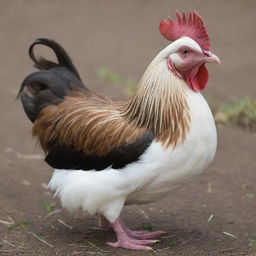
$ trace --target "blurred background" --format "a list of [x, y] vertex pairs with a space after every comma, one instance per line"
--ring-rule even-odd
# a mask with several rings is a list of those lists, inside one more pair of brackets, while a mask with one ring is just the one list
[[[170, 43], [160, 35], [158, 28], [160, 20], [165, 18], [169, 15], [174, 18], [175, 10], [196, 10], [203, 17], [211, 39], [213, 52], [220, 57], [222, 65], [209, 65], [210, 79], [204, 94], [211, 106], [219, 127], [219, 146], [216, 159], [206, 173], [197, 180], [179, 190], [163, 201], [153, 205], [142, 207], [133, 206], [126, 209], [123, 216], [135, 227], [137, 223], [143, 222], [152, 229], [153, 222], [158, 228], [167, 230], [170, 235], [160, 244], [155, 246], [156, 251], [152, 255], [209, 255], [248, 255], [255, 252], [256, 244], [255, 221], [256, 223], [255, 204], [256, 101], [255, 69], [256, 59], [255, 47], [256, 43], [256, 2], [252, 0], [241, 1], [235, 0], [218, 1], [194, 0], [164, 0], [114, 1], [56, 0], [52, 1], [26, 0], [0, 0], [0, 75], [1, 79], [0, 112], [0, 255], [18, 255], [22, 252], [31, 255], [73, 255], [85, 253], [100, 255], [135, 255], [135, 253], [105, 247], [104, 242], [115, 238], [112, 234], [89, 229], [97, 225], [96, 218], [81, 214], [73, 218], [60, 208], [59, 204], [45, 188], [51, 176], [51, 170], [42, 160], [43, 154], [31, 136], [31, 124], [23, 112], [20, 102], [15, 99], [21, 83], [25, 76], [34, 71], [27, 52], [30, 44], [37, 38], [44, 37], [56, 40], [69, 52], [85, 83], [91, 89], [119, 98], [129, 97], [147, 66], [159, 51]], [[51, 55], [40, 48], [37, 52]], [[39, 240], [36, 236], [48, 242], [50, 246]]]

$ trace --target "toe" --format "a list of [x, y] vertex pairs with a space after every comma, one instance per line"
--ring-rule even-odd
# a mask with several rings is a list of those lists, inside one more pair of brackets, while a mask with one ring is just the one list
[[149, 239], [153, 239], [163, 234], [166, 234], [166, 232], [162, 231], [157, 231], [144, 233], [143, 231], [143, 233], [139, 231], [131, 231], [133, 232], [129, 233], [129, 236], [136, 239], [140, 239], [144, 240], [144, 239], [148, 240]]
[[137, 239], [139, 240], [135, 239], [131, 239], [131, 242], [138, 245], [144, 245], [156, 243], [161, 241], [158, 240], [143, 240]]
[[117, 247], [131, 250], [145, 250], [143, 251], [154, 250], [151, 247], [135, 244], [130, 241], [119, 242], [119, 241], [114, 243], [110, 242], [107, 242], [106, 245], [108, 245], [112, 247], [117, 248]]

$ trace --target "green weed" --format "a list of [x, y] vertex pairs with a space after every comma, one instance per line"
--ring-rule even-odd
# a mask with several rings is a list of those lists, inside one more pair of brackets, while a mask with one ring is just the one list
[[44, 203], [43, 208], [48, 212], [52, 212], [54, 209], [54, 205], [50, 203]]
[[10, 223], [11, 224], [6, 224], [6, 227], [10, 229], [17, 228], [26, 228], [32, 225], [28, 222], [29, 221], [24, 220], [23, 221]]
[[236, 125], [241, 127], [250, 129], [252, 131], [256, 131], [256, 100], [247, 97], [247, 98], [232, 101], [228, 103], [223, 105], [219, 105], [218, 107], [214, 106], [213, 107], [214, 117], [217, 124], [222, 125]]

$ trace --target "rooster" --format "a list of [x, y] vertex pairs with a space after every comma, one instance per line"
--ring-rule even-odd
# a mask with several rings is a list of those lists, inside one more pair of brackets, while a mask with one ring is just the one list
[[[38, 39], [29, 47], [29, 55], [38, 71], [27, 76], [21, 86], [19, 94], [26, 114], [33, 123], [33, 135], [37, 137], [46, 154], [45, 160], [54, 170], [49, 186], [60, 199], [62, 206], [72, 212], [78, 209], [99, 215], [103, 227], [110, 228], [116, 233], [117, 241], [106, 243], [110, 246], [136, 250], [150, 250], [149, 244], [157, 242], [156, 237], [164, 233], [163, 231], [137, 231], [129, 229], [119, 217], [124, 206], [132, 204], [146, 204], [162, 198], [170, 193], [173, 189], [203, 172], [213, 159], [216, 151], [217, 138], [214, 120], [207, 103], [200, 93], [206, 86], [208, 79], [207, 63], [220, 63], [219, 58], [211, 52], [210, 40], [203, 21], [197, 12], [191, 11], [188, 17], [183, 13], [176, 12], [177, 22], [169, 18], [160, 22], [160, 32], [164, 37], [172, 42], [153, 59], [140, 80], [134, 96], [129, 99], [117, 101], [88, 89], [83, 83], [77, 70], [67, 53], [57, 42], [47, 39]], [[55, 52], [58, 64], [42, 57], [37, 58], [34, 53], [35, 45], [45, 45]]]

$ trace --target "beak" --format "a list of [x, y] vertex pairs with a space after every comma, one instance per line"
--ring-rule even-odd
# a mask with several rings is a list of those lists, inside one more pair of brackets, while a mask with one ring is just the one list
[[205, 62], [210, 63], [214, 63], [219, 64], [221, 63], [219, 57], [213, 54], [213, 53], [209, 51], [205, 52], [207, 51], [204, 52], [206, 56], [205, 58]]

